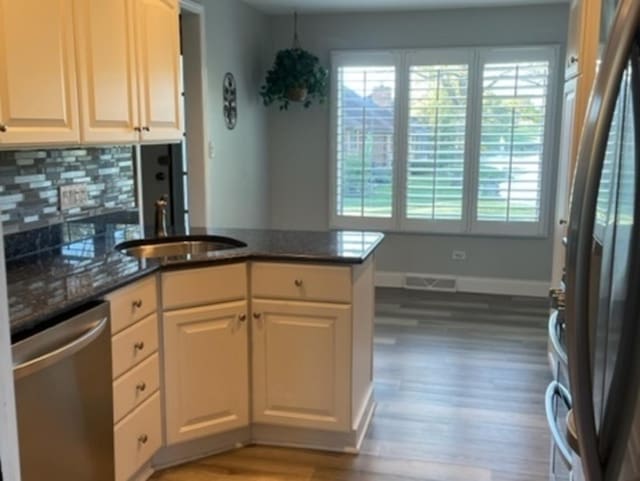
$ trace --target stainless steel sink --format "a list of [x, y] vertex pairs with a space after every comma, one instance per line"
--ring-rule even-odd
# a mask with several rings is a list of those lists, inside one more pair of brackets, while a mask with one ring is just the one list
[[246, 243], [235, 239], [219, 236], [182, 236], [178, 237], [170, 237], [151, 239], [142, 239], [123, 242], [115, 246], [115, 249], [126, 255], [138, 258], [150, 258], [183, 257], [193, 255], [204, 254], [216, 251], [246, 247]]

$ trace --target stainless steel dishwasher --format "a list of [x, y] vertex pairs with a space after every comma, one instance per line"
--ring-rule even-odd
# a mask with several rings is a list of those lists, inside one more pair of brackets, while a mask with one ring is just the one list
[[22, 481], [114, 481], [113, 416], [109, 306], [106, 302], [97, 302], [57, 325], [12, 345]]

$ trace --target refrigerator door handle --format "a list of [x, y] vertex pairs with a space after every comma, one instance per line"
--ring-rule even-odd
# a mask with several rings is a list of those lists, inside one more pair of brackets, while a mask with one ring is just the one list
[[585, 481], [603, 481], [603, 466], [600, 458], [594, 412], [589, 324], [589, 297], [590, 261], [593, 239], [595, 215], [599, 188], [609, 132], [621, 84], [640, 20], [640, 0], [622, 0], [618, 6], [612, 29], [590, 99], [585, 127], [581, 137], [571, 200], [570, 220], [568, 230], [567, 263], [567, 346], [574, 415], [584, 473]]
[[572, 451], [566, 437], [562, 435], [557, 423], [554, 405], [555, 398], [559, 398], [564, 403], [567, 409], [571, 410], [572, 404], [570, 393], [561, 384], [556, 381], [552, 381], [547, 388], [545, 395], [545, 410], [548, 424], [554, 441], [567, 467], [571, 468], [572, 464]]

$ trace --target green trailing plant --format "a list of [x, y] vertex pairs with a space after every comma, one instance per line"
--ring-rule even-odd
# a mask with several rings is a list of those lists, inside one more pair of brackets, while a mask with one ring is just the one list
[[291, 102], [301, 102], [307, 109], [315, 101], [321, 104], [327, 100], [329, 71], [320, 64], [318, 57], [300, 47], [297, 30], [297, 14], [294, 14], [294, 36], [292, 48], [278, 51], [273, 66], [267, 73], [265, 81], [260, 90], [264, 105], [268, 106], [275, 102], [279, 103], [280, 110], [287, 110]]

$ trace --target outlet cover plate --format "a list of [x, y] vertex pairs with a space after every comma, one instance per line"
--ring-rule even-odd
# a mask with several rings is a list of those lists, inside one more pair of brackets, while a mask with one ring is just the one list
[[462, 250], [453, 250], [452, 253], [452, 260], [457, 261], [465, 261], [467, 257], [466, 255], [466, 251]]
[[66, 210], [78, 207], [82, 207], [88, 203], [88, 198], [87, 185], [83, 183], [78, 184], [72, 184], [59, 187], [60, 210]]

